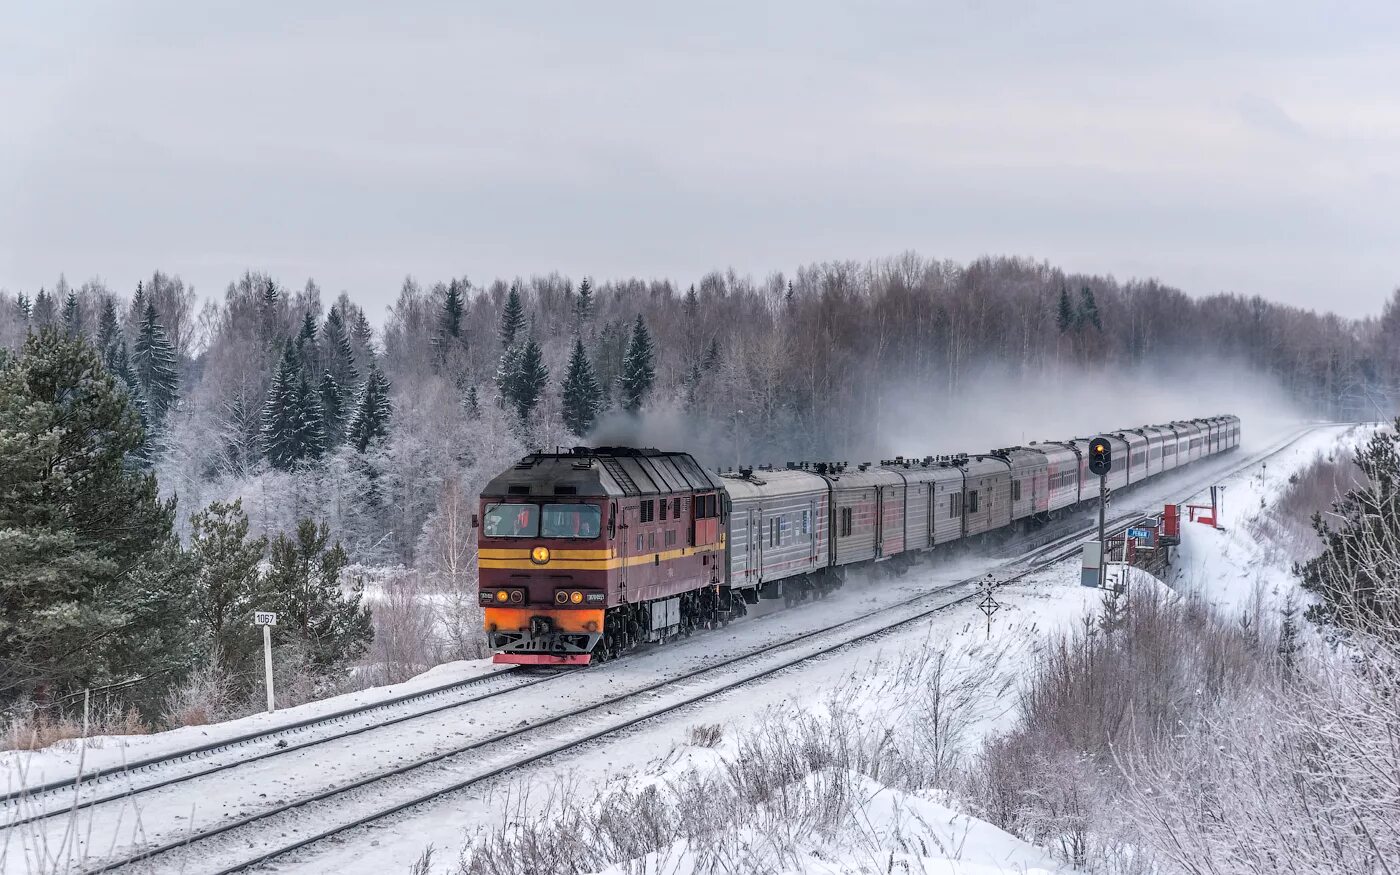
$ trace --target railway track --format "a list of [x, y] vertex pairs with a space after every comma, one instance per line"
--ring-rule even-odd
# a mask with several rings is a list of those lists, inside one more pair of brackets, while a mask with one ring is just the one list
[[[228, 855], [242, 859], [215, 872], [240, 871], [391, 816], [441, 796], [474, 786], [511, 771], [772, 675], [804, 662], [879, 636], [957, 605], [977, 594], [974, 585], [984, 573], [776, 643], [537, 720], [486, 738], [478, 739], [328, 789], [288, 801], [167, 841], [151, 844], [81, 871], [102, 872], [132, 866], [264, 825], [263, 834], [297, 835], [295, 840], [248, 857], [230, 850]], [[155, 782], [135, 790], [145, 792], [447, 710], [551, 680], [555, 675], [507, 685], [503, 689], [295, 745], [260, 752], [255, 756]], [[507, 673], [457, 683], [240, 738], [219, 742], [133, 766], [146, 767], [291, 732], [481, 683]], [[1078, 542], [1097, 529], [1087, 525], [997, 566], [1003, 584], [1019, 580], [1077, 552]], [[1313, 429], [1306, 429], [1223, 473], [1211, 474], [1210, 480], [1225, 479], [1276, 454]], [[606, 721], [606, 716], [649, 699], [658, 700], [620, 721]], [[542, 747], [512, 759], [507, 749], [527, 737]], [[560, 740], [549, 734], [602, 722], [607, 726]], [[131, 790], [86, 801], [83, 808], [129, 798]], [[1116, 533], [1141, 517], [1140, 513], [1120, 516], [1111, 529]], [[24, 823], [72, 812], [71, 806], [30, 817]], [[184, 859], [183, 868], [203, 860], [223, 858], [224, 853], [199, 853], [198, 860]], [[470, 765], [485, 756], [487, 768], [470, 770]], [[409, 792], [389, 790], [409, 778]], [[376, 805], [365, 811], [365, 796], [372, 796]], [[330, 825], [304, 827], [308, 818]], [[962, 587], [969, 592], [952, 597]], [[374, 795], [360, 792], [375, 787]]]

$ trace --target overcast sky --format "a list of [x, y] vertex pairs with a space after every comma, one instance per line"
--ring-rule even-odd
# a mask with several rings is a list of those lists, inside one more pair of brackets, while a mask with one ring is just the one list
[[0, 288], [32, 291], [65, 273], [73, 283], [97, 276], [124, 293], [154, 268], [180, 274], [209, 295], [247, 268], [266, 270], [291, 285], [313, 276], [329, 295], [346, 289], [379, 317], [408, 272], [426, 282], [465, 274], [475, 281], [556, 270], [572, 275], [669, 277], [685, 284], [727, 265], [757, 277], [824, 259], [869, 259], [909, 250], [963, 261], [985, 254], [1029, 255], [1077, 271], [1156, 277], [1196, 295], [1230, 290], [1357, 316], [1378, 312], [1400, 272], [1400, 3], [1034, 2], [552, 3], [206, 2], [0, 3]]

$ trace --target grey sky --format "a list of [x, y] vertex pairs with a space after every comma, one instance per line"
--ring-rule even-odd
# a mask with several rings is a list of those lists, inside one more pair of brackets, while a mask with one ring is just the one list
[[1160, 278], [1193, 294], [1230, 290], [1355, 315], [1374, 313], [1400, 278], [1400, 8], [1397, 4], [1187, 3], [729, 3], [154, 3], [0, 3], [0, 287], [18, 290], [99, 276], [122, 292], [158, 267], [216, 294], [244, 268], [265, 269], [292, 285], [313, 276], [329, 294], [345, 289], [380, 315], [407, 272], [428, 281], [464, 274], [477, 281], [556, 269], [572, 275], [670, 277], [684, 283], [726, 265], [758, 277], [820, 259], [881, 257], [908, 249], [963, 261], [985, 253], [1035, 256], [1074, 270]]

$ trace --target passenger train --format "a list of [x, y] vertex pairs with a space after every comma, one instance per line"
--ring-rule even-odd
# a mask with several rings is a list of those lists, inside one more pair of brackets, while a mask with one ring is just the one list
[[[850, 569], [882, 563], [898, 573], [928, 555], [1055, 518], [1097, 499], [1099, 483], [1089, 471], [1089, 437], [1001, 449], [982, 454], [886, 460], [878, 464], [798, 463], [787, 467], [712, 474], [686, 453], [619, 447], [578, 447], [567, 453], [531, 453], [486, 485], [474, 524], [479, 526], [479, 585], [487, 635], [497, 663], [582, 666], [614, 657], [638, 645], [724, 622], [765, 598], [799, 599], [838, 586]], [[1114, 463], [1106, 485], [1118, 491], [1177, 468], [1239, 447], [1240, 418], [1220, 416], [1109, 432]]]

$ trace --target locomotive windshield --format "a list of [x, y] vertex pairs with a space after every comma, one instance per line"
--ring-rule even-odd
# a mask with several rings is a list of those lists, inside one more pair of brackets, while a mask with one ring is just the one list
[[584, 504], [560, 504], [544, 505], [542, 513], [539, 505], [530, 503], [488, 504], [483, 523], [483, 531], [486, 537], [525, 538], [538, 537], [572, 539], [597, 539], [601, 530], [601, 512], [597, 506]]
[[601, 528], [601, 514], [598, 506], [582, 504], [544, 505], [541, 529], [542, 538], [557, 538], [593, 539], [599, 536]]
[[535, 504], [496, 504], [487, 506], [483, 523], [483, 533], [488, 537], [537, 537], [539, 532], [540, 508]]

